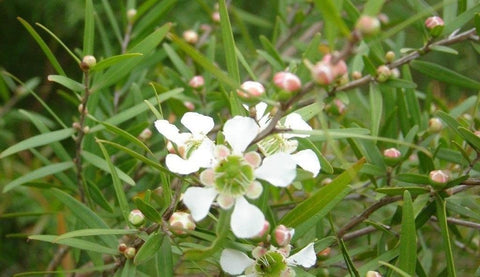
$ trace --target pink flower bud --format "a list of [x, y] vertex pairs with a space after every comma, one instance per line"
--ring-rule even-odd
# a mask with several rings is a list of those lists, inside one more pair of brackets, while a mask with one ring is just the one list
[[294, 229], [288, 228], [286, 226], [282, 225], [278, 225], [275, 229], [274, 233], [275, 239], [275, 240], [279, 246], [284, 247], [282, 246], [287, 246], [290, 242], [294, 234]]
[[326, 85], [331, 84], [334, 80], [334, 74], [332, 69], [330, 65], [323, 62], [318, 62], [318, 63], [314, 65], [311, 69], [312, 78], [319, 84], [322, 85]]
[[263, 85], [261, 83], [253, 81], [245, 81], [241, 86], [241, 90], [237, 90], [238, 95], [245, 98], [256, 97], [257, 97], [265, 93], [265, 89]]
[[273, 80], [275, 85], [279, 88], [288, 92], [293, 92], [299, 90], [301, 87], [301, 80], [295, 74], [288, 72], [279, 72], [274, 75]]
[[335, 78], [337, 78], [346, 74], [348, 69], [347, 70], [347, 66], [344, 60], [339, 60], [336, 64], [332, 65], [332, 67]]
[[203, 76], [199, 75], [195, 76], [189, 81], [189, 86], [195, 89], [197, 89], [203, 87], [205, 82]]
[[215, 23], [221, 22], [220, 21], [220, 13], [217, 11], [216, 11], [212, 13], [211, 18]]
[[146, 128], [138, 135], [139, 140], [145, 141], [151, 138], [152, 134], [152, 131], [150, 129]]
[[193, 44], [197, 43], [198, 39], [198, 33], [193, 30], [188, 30], [183, 32], [183, 37], [187, 43]]
[[425, 26], [430, 30], [431, 30], [436, 27], [440, 26], [444, 26], [444, 22], [442, 18], [438, 16], [434, 16], [427, 18], [425, 21]]
[[478, 130], [473, 133], [478, 137], [480, 137], [480, 130]]
[[138, 227], [144, 224], [145, 222], [145, 217], [141, 211], [137, 209], [135, 209], [131, 211], [128, 217], [129, 222], [133, 225], [137, 227]]
[[367, 15], [362, 15], [358, 20], [355, 26], [355, 29], [359, 31], [362, 35], [368, 36], [377, 34], [380, 30], [380, 22], [378, 18], [369, 16]]
[[441, 170], [434, 170], [429, 173], [429, 177], [431, 181], [436, 182], [434, 183], [444, 184], [448, 182], [450, 177], [449, 176], [447, 173]]
[[366, 277], [382, 277], [382, 275], [376, 271], [368, 271], [366, 275]]
[[384, 82], [388, 80], [392, 75], [392, 72], [389, 67], [385, 65], [382, 65], [377, 68], [377, 78], [376, 78], [378, 82]]
[[185, 231], [190, 231], [194, 230], [196, 226], [192, 217], [191, 214], [184, 212], [174, 212], [170, 218], [169, 220], [169, 224], [172, 229], [173, 232], [177, 234], [184, 234], [188, 233]]
[[394, 148], [387, 148], [389, 149], [385, 149], [383, 153], [385, 157], [390, 158], [399, 158], [401, 156], [401, 152], [398, 149]]
[[186, 101], [182, 103], [184, 104], [184, 105], [189, 111], [193, 111], [195, 109], [195, 105], [191, 102], [190, 101]]
[[429, 131], [437, 133], [439, 132], [443, 129], [443, 125], [442, 121], [438, 118], [431, 118], [429, 121]]
[[259, 246], [255, 247], [252, 251], [252, 257], [256, 259], [258, 259], [266, 254], [268, 250], [265, 248], [261, 246]]

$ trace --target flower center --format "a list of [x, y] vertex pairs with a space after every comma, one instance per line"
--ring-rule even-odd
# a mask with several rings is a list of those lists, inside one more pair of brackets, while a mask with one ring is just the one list
[[184, 149], [183, 157], [186, 159], [188, 159], [194, 151], [198, 149], [202, 143], [202, 140], [198, 139], [192, 139], [194, 138], [190, 139], [185, 142]]
[[281, 276], [281, 273], [287, 269], [287, 265], [283, 255], [281, 253], [274, 251], [269, 251], [264, 255], [257, 259], [255, 266], [256, 271], [259, 276], [264, 276], [268, 277]]
[[258, 145], [261, 151], [265, 156], [269, 156], [279, 152], [288, 153], [290, 154], [296, 150], [298, 143], [296, 140], [289, 140], [285, 138], [282, 134], [274, 134], [264, 139], [258, 143]]
[[249, 185], [254, 181], [254, 172], [252, 167], [245, 161], [243, 157], [234, 155], [229, 155], [216, 166], [214, 170], [215, 178], [215, 182], [216, 188], [218, 192], [223, 194], [235, 197], [245, 194]]

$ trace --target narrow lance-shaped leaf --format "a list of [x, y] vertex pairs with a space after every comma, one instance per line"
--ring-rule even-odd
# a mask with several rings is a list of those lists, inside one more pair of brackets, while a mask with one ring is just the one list
[[71, 90], [75, 92], [81, 92], [85, 90], [85, 86], [82, 84], [74, 80], [64, 76], [58, 75], [50, 75], [46, 78], [48, 78], [48, 81], [54, 82], [62, 85]]
[[370, 88], [369, 96], [370, 102], [370, 113], [371, 129], [371, 133], [373, 136], [377, 136], [379, 131], [381, 118], [382, 118], [383, 106], [382, 94], [381, 93], [378, 88], [378, 87], [371, 83]]
[[138, 265], [143, 263], [153, 258], [158, 251], [162, 245], [162, 240], [164, 239], [164, 235], [160, 233], [156, 232], [153, 232], [148, 238], [139, 250], [137, 254], [135, 256], [134, 261], [135, 265]]
[[90, 71], [94, 72], [95, 71], [100, 71], [112, 66], [120, 62], [130, 59], [140, 58], [144, 55], [141, 53], [126, 53], [124, 54], [112, 56], [97, 62], [96, 65], [91, 68]]
[[63, 234], [57, 237], [55, 241], [59, 241], [64, 239], [71, 238], [90, 236], [114, 235], [124, 235], [135, 234], [139, 232], [138, 230], [134, 229], [80, 229], [82, 230], [77, 230], [66, 233]]
[[174, 274], [173, 264], [172, 249], [169, 239], [163, 239], [161, 248], [156, 254], [156, 270], [157, 276], [173, 276]]
[[233, 37], [233, 33], [225, 0], [218, 0], [219, 5], [220, 21], [222, 35], [223, 45], [225, 50], [225, 54], [227, 69], [229, 73], [233, 78], [239, 85], [240, 81], [240, 77], [238, 65], [238, 61], [236, 55], [234, 38]]
[[84, 56], [87, 55], [93, 55], [94, 39], [94, 11], [93, 4], [92, 0], [86, 0], [85, 13], [84, 35], [83, 42], [84, 42], [83, 47], [83, 52]]
[[31, 235], [28, 239], [44, 241], [47, 242], [56, 243], [84, 250], [96, 252], [104, 254], [114, 255], [118, 255], [118, 249], [114, 248], [107, 247], [100, 244], [80, 239], [74, 238], [70, 238], [59, 241], [57, 240], [58, 236], [52, 235]]
[[44, 30], [54, 38], [70, 55], [77, 63], [78, 64], [82, 63], [81, 62], [81, 61], [60, 39], [51, 31], [46, 27], [43, 25], [39, 23], [37, 23], [35, 24]]
[[441, 231], [442, 237], [443, 248], [445, 255], [448, 277], [455, 277], [456, 273], [454, 259], [452, 249], [451, 238], [448, 227], [446, 211], [445, 201], [440, 195], [436, 195], [435, 199], [437, 216]]
[[413, 276], [415, 274], [416, 260], [417, 260], [416, 255], [417, 251], [416, 242], [416, 237], [415, 218], [412, 201], [409, 191], [405, 190], [403, 197], [402, 222], [401, 226], [400, 241], [400, 252], [398, 264], [398, 267], [409, 274]]
[[437, 64], [428, 62], [415, 60], [411, 62], [411, 66], [418, 71], [434, 79], [450, 84], [455, 85], [466, 88], [475, 89], [477, 90], [480, 89], [480, 82], [477, 81], [464, 76], [456, 72]]
[[158, 223], [162, 222], [162, 217], [160, 213], [153, 207], [151, 205], [140, 198], [135, 198], [134, 200], [135, 204], [140, 211], [145, 215], [145, 217], [154, 222]]
[[[109, 172], [109, 167], [106, 161], [96, 155], [84, 150], [81, 154], [84, 159], [91, 164], [96, 167], [104, 171]], [[132, 186], [136, 185], [135, 184], [135, 181], [129, 176], [119, 168], [115, 167], [115, 171], [116, 171], [120, 179], [125, 182]]]

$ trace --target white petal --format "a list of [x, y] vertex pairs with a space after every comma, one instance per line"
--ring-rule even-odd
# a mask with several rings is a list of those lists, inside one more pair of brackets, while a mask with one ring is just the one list
[[232, 275], [237, 275], [243, 273], [247, 267], [252, 265], [256, 262], [251, 259], [244, 253], [236, 250], [230, 249], [224, 249], [221, 254], [220, 260], [220, 264], [223, 270], [224, 271]]
[[[304, 130], [308, 131], [312, 130], [312, 127], [302, 119], [301, 115], [300, 115], [296, 113], [290, 113], [286, 118], [284, 123], [285, 127], [294, 130]], [[285, 134], [285, 137], [289, 138], [292, 137], [307, 137], [310, 135], [292, 134]]]
[[225, 139], [230, 145], [232, 147], [233, 153], [238, 154], [242, 153], [247, 147], [254, 139], [257, 135], [259, 128], [255, 120], [249, 117], [236, 116], [233, 118], [228, 120], [225, 124], [223, 130], [224, 136], [225, 134]]
[[178, 145], [180, 142], [181, 144], [179, 130], [175, 125], [171, 124], [166, 120], [156, 120], [154, 124], [158, 132], [160, 132], [164, 137]]
[[232, 230], [236, 237], [241, 238], [250, 238], [254, 237], [261, 232], [264, 226], [265, 217], [259, 208], [251, 204], [242, 197], [238, 197], [236, 201], [234, 209], [231, 218], [231, 222], [230, 222]]
[[181, 120], [181, 122], [186, 128], [192, 132], [192, 134], [201, 134], [205, 135], [212, 130], [214, 126], [214, 122], [212, 118], [208, 116], [202, 115], [198, 113], [192, 112], [188, 112], [186, 113], [185, 113]]
[[199, 221], [206, 217], [209, 211], [211, 205], [217, 194], [217, 192], [214, 188], [210, 188], [190, 187], [185, 192], [183, 198], [183, 202], [187, 207], [190, 211], [192, 216], [195, 221]]
[[199, 167], [206, 168], [212, 167], [214, 162], [214, 152], [215, 146], [213, 142], [209, 139], [207, 138], [202, 141], [202, 142], [198, 148], [194, 150], [192, 154], [190, 155], [189, 160], [193, 163], [199, 166]]
[[305, 149], [307, 150], [302, 150], [290, 156], [294, 159], [298, 166], [299, 166], [305, 170], [310, 172], [313, 174], [313, 178], [317, 176], [321, 168], [318, 158], [314, 152], [310, 149]]
[[277, 153], [264, 158], [262, 165], [254, 172], [256, 177], [267, 181], [273, 185], [279, 187], [286, 187], [295, 179], [296, 175], [296, 164], [289, 154], [283, 153]]
[[256, 112], [256, 119], [259, 120], [263, 117], [266, 116], [270, 115], [269, 114], [265, 114], [265, 112], [268, 106], [265, 102], [260, 102], [255, 106]]
[[308, 268], [316, 264], [316, 254], [314, 248], [314, 243], [311, 243], [295, 254], [287, 258], [287, 263], [290, 265], [299, 265]]
[[174, 172], [175, 173], [184, 175], [192, 173], [198, 171], [200, 167], [199, 167], [198, 163], [195, 162], [190, 160], [186, 160], [175, 154], [168, 154], [166, 157], [166, 165], [170, 171]]

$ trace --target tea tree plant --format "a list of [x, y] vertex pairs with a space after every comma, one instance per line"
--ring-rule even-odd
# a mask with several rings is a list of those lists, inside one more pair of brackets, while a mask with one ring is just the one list
[[[480, 4], [475, 1], [387, 1], [369, 0], [257, 1], [258, 8], [239, 1], [127, 1], [114, 7], [107, 1], [84, 0], [82, 45], [70, 45], [41, 23], [32, 24], [28, 18], [17, 18], [25, 32], [19, 35], [32, 38], [54, 70], [46, 79], [54, 86], [55, 101], [38, 94], [38, 79], [22, 80], [4, 68], [0, 82], [2, 140], [0, 155], [2, 203], [2, 244], [11, 246], [13, 241], [22, 249], [31, 249], [23, 259], [35, 261], [23, 266], [5, 258], [12, 249], [3, 249], [2, 274], [30, 275], [119, 276], [228, 276], [480, 276], [478, 261], [480, 218], [478, 200], [480, 160], [478, 54], [479, 48]], [[18, 122], [34, 131], [23, 137]], [[70, 61], [58, 58], [61, 51]]]

